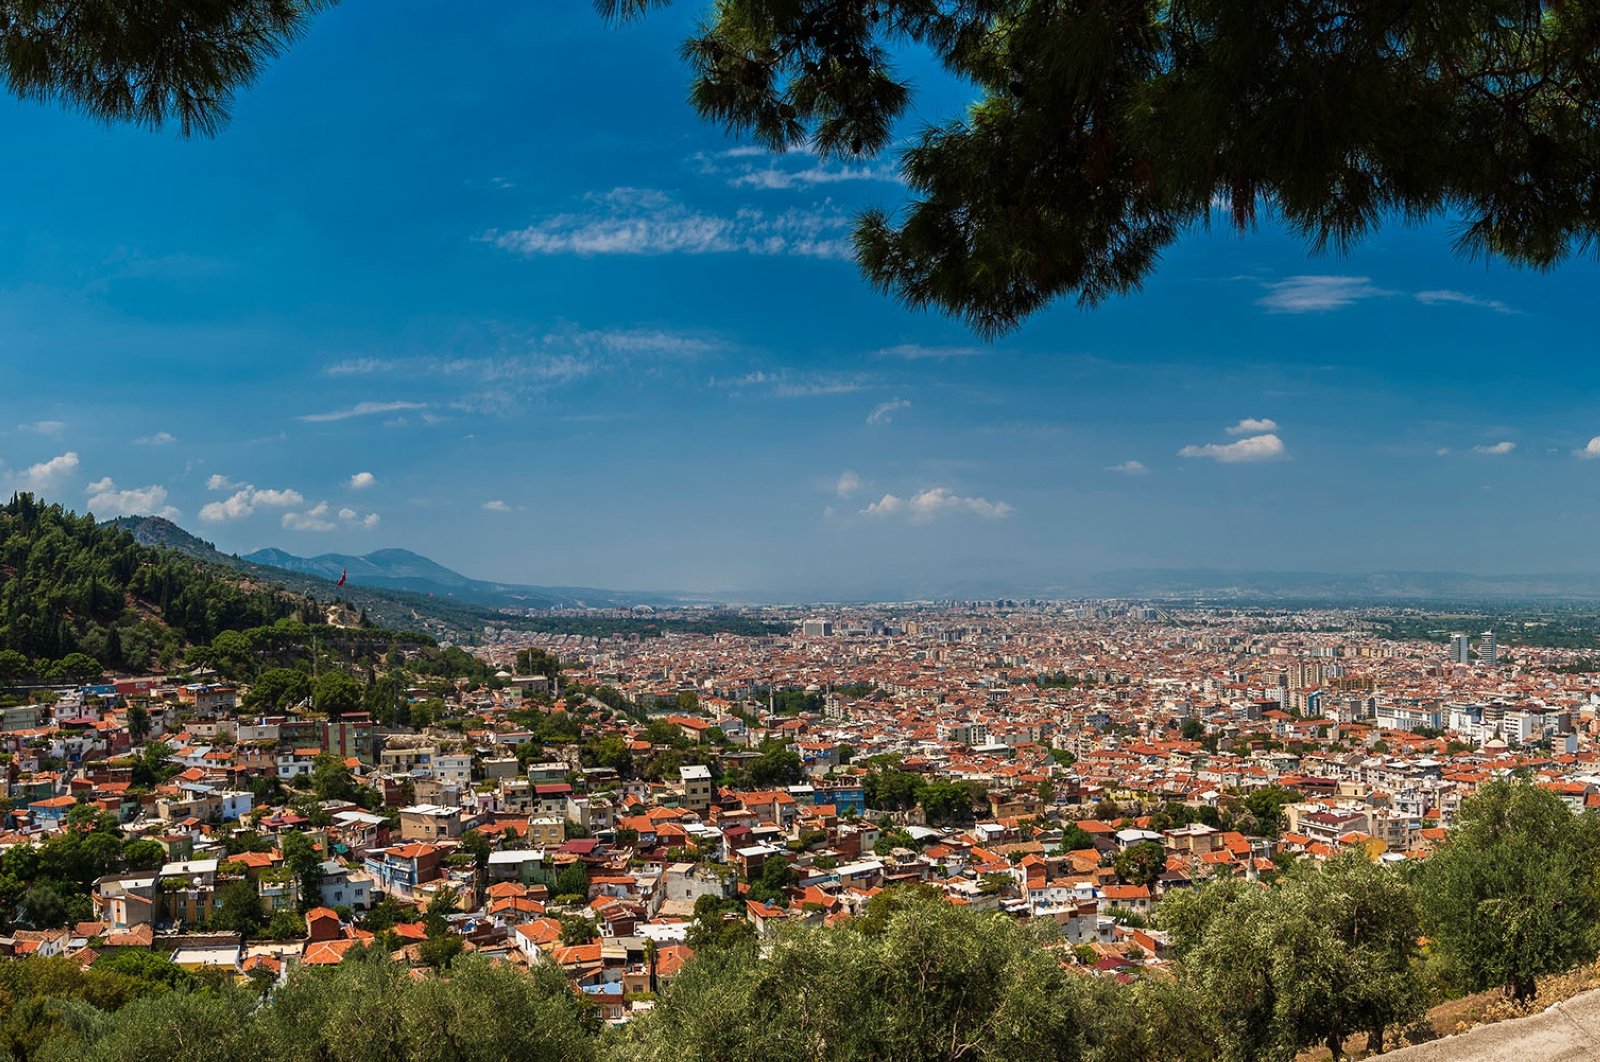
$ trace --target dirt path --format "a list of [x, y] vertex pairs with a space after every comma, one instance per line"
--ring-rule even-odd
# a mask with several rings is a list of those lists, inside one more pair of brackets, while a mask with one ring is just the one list
[[1513, 1059], [1531, 1062], [1565, 1062], [1600, 1058], [1600, 990], [1592, 990], [1554, 1004], [1544, 1012], [1476, 1027], [1464, 1033], [1392, 1052], [1381, 1057], [1399, 1062], [1500, 1062]]

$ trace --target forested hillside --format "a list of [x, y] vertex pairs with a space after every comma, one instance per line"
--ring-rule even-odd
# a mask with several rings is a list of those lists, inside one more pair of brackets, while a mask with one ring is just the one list
[[198, 562], [175, 552], [141, 546], [121, 528], [97, 525], [92, 515], [78, 515], [24, 493], [0, 507], [0, 681], [24, 678], [79, 678], [105, 670], [144, 671], [171, 663], [187, 645], [209, 643], [221, 632], [264, 626], [302, 611], [309, 603], [286, 592]]
[[161, 517], [120, 517], [107, 524], [125, 531], [142, 545], [178, 552], [211, 568], [238, 573], [238, 577], [274, 584], [294, 595], [325, 601], [337, 599], [368, 615], [376, 624], [397, 629], [414, 629], [435, 636], [481, 630], [484, 625], [503, 620], [494, 609], [443, 598], [435, 599], [425, 594], [363, 585], [354, 578], [343, 588], [324, 576], [273, 567], [220, 551], [212, 544]]

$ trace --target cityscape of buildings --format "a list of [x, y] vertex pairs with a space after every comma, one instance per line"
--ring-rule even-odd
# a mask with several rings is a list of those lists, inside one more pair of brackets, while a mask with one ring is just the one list
[[[383, 946], [397, 964], [433, 966], [441, 945], [515, 965], [554, 964], [615, 1023], [646, 1009], [710, 932], [766, 935], [788, 922], [839, 924], [894, 884], [924, 883], [959, 905], [1057, 925], [1065, 963], [1084, 976], [1130, 980], [1163, 972], [1169, 944], [1150, 916], [1169, 894], [1221, 877], [1264, 879], [1292, 862], [1359, 849], [1380, 862], [1424, 859], [1446, 834], [1463, 800], [1494, 777], [1526, 776], [1577, 810], [1600, 807], [1600, 679], [1582, 653], [1484, 633], [1423, 642], [1382, 637], [1359, 610], [1176, 607], [1107, 601], [1000, 601], [763, 611], [784, 633], [585, 636], [488, 631], [473, 650], [493, 677], [448, 691], [407, 690], [413, 723], [320, 711], [308, 700], [268, 714], [248, 710], [250, 688], [207, 671], [29, 690], [0, 712], [6, 798], [0, 852], [47, 844], [98, 815], [161, 850], [149, 866], [99, 876], [84, 897], [65, 897], [70, 924], [17, 928], [0, 941], [3, 956], [71, 956], [88, 965], [118, 950], [153, 950], [190, 969], [278, 979], [298, 965], [337, 965], [353, 947]], [[271, 932], [219, 928], [241, 895], [254, 898]]]

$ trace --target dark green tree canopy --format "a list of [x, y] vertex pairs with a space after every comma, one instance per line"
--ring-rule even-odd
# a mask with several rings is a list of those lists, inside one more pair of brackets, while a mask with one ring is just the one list
[[[777, 151], [808, 144], [822, 156], [868, 157], [887, 150], [912, 101], [912, 84], [895, 70], [894, 51], [909, 45], [931, 49], [950, 73], [974, 85], [978, 97], [966, 114], [926, 129], [900, 157], [913, 200], [897, 213], [870, 210], [857, 219], [856, 256], [869, 280], [912, 306], [942, 308], [988, 337], [1004, 333], [1059, 296], [1090, 305], [1139, 287], [1180, 233], [1224, 213], [1242, 231], [1269, 212], [1317, 248], [1346, 249], [1387, 221], [1459, 218], [1458, 250], [1544, 268], [1591, 247], [1600, 224], [1600, 186], [1591, 177], [1600, 158], [1600, 10], [1594, 4], [1503, 0], [1125, 0], [719, 0], [682, 51], [693, 72], [690, 100], [702, 116]], [[597, 0], [601, 14], [621, 20], [670, 0]]]
[[77, 0], [67, 3], [44, 0], [0, 0], [0, 56], [9, 90], [23, 98], [62, 102], [106, 122], [131, 122], [154, 128], [175, 122], [184, 135], [212, 133], [226, 120], [232, 93], [253, 81], [263, 63], [275, 57], [304, 30], [311, 17], [337, 0]]
[[1528, 783], [1495, 780], [1463, 803], [1447, 839], [1420, 867], [1420, 889], [1430, 900], [1424, 907], [1424, 928], [1436, 944], [1445, 972], [1461, 987], [1472, 991], [1503, 985], [1520, 1001], [1533, 996], [1537, 977], [1592, 959], [1600, 948], [1600, 820], [1593, 813], [1573, 814], [1557, 795]]

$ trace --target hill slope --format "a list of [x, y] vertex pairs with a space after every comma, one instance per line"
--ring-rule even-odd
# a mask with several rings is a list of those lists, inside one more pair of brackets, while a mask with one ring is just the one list
[[351, 583], [445, 597], [493, 608], [624, 607], [636, 604], [667, 605], [683, 603], [677, 596], [576, 587], [552, 587], [523, 585], [470, 578], [415, 552], [397, 548], [383, 549], [363, 555], [329, 553], [307, 558], [269, 547], [242, 556], [244, 561], [337, 581], [342, 572], [348, 572]]
[[473, 604], [394, 589], [361, 585], [359, 580], [336, 587], [337, 570], [332, 577], [262, 563], [221, 552], [211, 544], [162, 517], [120, 517], [106, 525], [125, 531], [142, 545], [175, 551], [201, 562], [283, 587], [286, 591], [328, 602], [338, 600], [366, 613], [375, 624], [392, 629], [421, 631], [437, 636], [479, 629], [497, 618], [492, 610]]
[[143, 546], [121, 528], [96, 524], [91, 515], [81, 516], [22, 493], [0, 508], [0, 655], [7, 680], [26, 674], [54, 678], [86, 677], [103, 669], [144, 670], [171, 662], [188, 645], [211, 642], [220, 632], [273, 624], [315, 604], [238, 572], [202, 563], [180, 552]]

